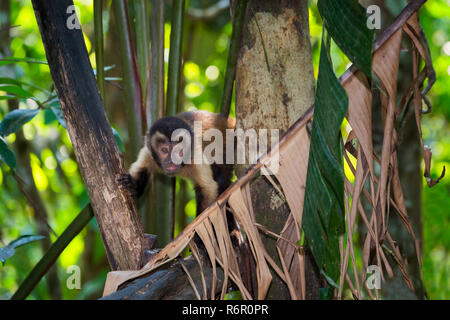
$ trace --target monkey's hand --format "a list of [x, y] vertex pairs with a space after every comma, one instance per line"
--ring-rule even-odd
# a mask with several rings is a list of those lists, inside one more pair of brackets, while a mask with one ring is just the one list
[[117, 178], [117, 182], [119, 186], [120, 189], [125, 190], [132, 196], [136, 199], [138, 197], [137, 182], [131, 175], [127, 173], [128, 174], [122, 174]]

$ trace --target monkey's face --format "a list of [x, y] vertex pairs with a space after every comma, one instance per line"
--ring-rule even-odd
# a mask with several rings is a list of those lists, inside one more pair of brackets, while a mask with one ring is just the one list
[[179, 141], [172, 141], [166, 136], [160, 132], [155, 132], [150, 139], [150, 143], [149, 148], [151, 151], [155, 161], [160, 167], [164, 174], [169, 176], [173, 176], [177, 175], [184, 164], [183, 161], [183, 156], [185, 155], [184, 148], [185, 148], [183, 143]]
[[148, 133], [146, 139], [148, 148], [151, 152], [154, 159], [164, 174], [171, 176], [177, 175], [181, 169], [183, 165], [189, 163], [191, 154], [190, 150], [191, 146], [192, 136], [189, 125], [184, 121], [175, 117], [166, 117], [160, 119], [153, 124]]
[[158, 156], [161, 164], [161, 168], [167, 176], [172, 176], [177, 175], [183, 165], [179, 159], [182, 159], [183, 155], [183, 150], [179, 148], [179, 143], [177, 142], [166, 141], [158, 144], [156, 150]]

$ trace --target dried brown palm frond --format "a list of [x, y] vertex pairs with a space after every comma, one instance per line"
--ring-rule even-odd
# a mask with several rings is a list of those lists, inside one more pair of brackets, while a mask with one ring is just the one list
[[[115, 291], [120, 284], [147, 274], [175, 259], [189, 246], [201, 267], [200, 251], [204, 251], [211, 263], [214, 282], [219, 266], [223, 271], [224, 277], [220, 289], [213, 283], [209, 293], [203, 278], [201, 288], [194, 284], [186, 268], [196, 298], [224, 298], [227, 289], [231, 282], [239, 289], [244, 299], [264, 299], [272, 280], [271, 268], [285, 282], [292, 299], [305, 299], [307, 280], [305, 276], [305, 249], [298, 243], [302, 236], [302, 217], [310, 140], [306, 124], [312, 119], [313, 112], [311, 107], [285, 134], [277, 147], [266, 154], [226, 191], [208, 208], [183, 230], [181, 234], [158, 253], [141, 270], [110, 272], [105, 285], [105, 295]], [[414, 13], [407, 8], [376, 42], [372, 66], [382, 93], [381, 108], [384, 129], [383, 144], [381, 155], [375, 154], [372, 142], [372, 87], [363, 73], [351, 67], [340, 79], [349, 97], [348, 122], [352, 130], [344, 142], [344, 157], [353, 175], [351, 182], [348, 176], [345, 181], [346, 233], [340, 239], [340, 281], [335, 292], [335, 298], [344, 298], [344, 289], [348, 288], [353, 296], [358, 299], [378, 297], [378, 291], [370, 289], [366, 282], [366, 272], [369, 265], [377, 265], [383, 277], [393, 275], [390, 257], [398, 264], [407, 285], [412, 289], [412, 283], [407, 271], [406, 263], [388, 230], [389, 216], [394, 210], [399, 215], [404, 225], [416, 242], [417, 255], [420, 260], [419, 246], [408, 217], [399, 178], [396, 149], [397, 137], [395, 122], [399, 113], [396, 104], [399, 55], [403, 31], [413, 40], [413, 81], [403, 102], [412, 96], [419, 132], [424, 94], [418, 91], [427, 74], [433, 75], [425, 39], [420, 37], [420, 26]], [[286, 201], [290, 209], [290, 214], [279, 234], [256, 222], [249, 190], [252, 177], [261, 172], [267, 172], [269, 162], [279, 159], [279, 171], [273, 176], [266, 177]], [[242, 278], [237, 250], [232, 244], [225, 217], [225, 209], [232, 212], [247, 243], [254, 265], [256, 290], [251, 290]], [[361, 219], [367, 228], [362, 253], [362, 269], [358, 270], [353, 238], [357, 219]], [[260, 236], [261, 231], [275, 237], [279, 260], [267, 253]], [[418, 72], [418, 56], [426, 61], [425, 71]], [[200, 250], [194, 240], [197, 235], [205, 247]], [[362, 197], [366, 198], [372, 209], [367, 210], [362, 204]], [[374, 170], [375, 161], [380, 165], [379, 175]], [[429, 172], [429, 160], [426, 160], [426, 172]], [[351, 162], [351, 157], [356, 158], [356, 166]], [[424, 155], [431, 157], [424, 146]]]

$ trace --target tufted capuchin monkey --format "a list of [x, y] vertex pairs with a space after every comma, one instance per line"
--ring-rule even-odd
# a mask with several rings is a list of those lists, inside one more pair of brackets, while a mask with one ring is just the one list
[[[179, 175], [192, 181], [195, 187], [197, 208], [197, 215], [217, 199], [218, 195], [224, 191], [231, 183], [233, 164], [226, 164], [226, 129], [234, 130], [235, 122], [233, 118], [205, 111], [192, 111], [162, 118], [156, 121], [150, 128], [145, 137], [145, 145], [140, 151], [137, 159], [131, 166], [128, 174], [121, 175], [118, 179], [119, 187], [127, 190], [136, 198], [142, 195], [151, 175], [156, 172], [171, 176]], [[200, 141], [199, 145], [204, 149], [205, 141], [209, 141], [212, 137], [205, 137], [207, 129], [214, 129], [221, 134], [224, 140], [218, 145], [222, 148], [214, 153], [214, 159], [222, 159], [212, 163], [205, 161], [195, 161], [195, 141]], [[235, 229], [234, 220], [227, 215], [229, 231]], [[202, 124], [200, 130], [194, 130], [198, 124]], [[178, 133], [183, 133], [188, 136], [183, 136]]]

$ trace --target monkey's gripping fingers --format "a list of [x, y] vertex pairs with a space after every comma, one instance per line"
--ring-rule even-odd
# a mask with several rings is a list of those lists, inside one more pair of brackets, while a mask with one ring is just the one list
[[135, 179], [129, 174], [122, 174], [117, 178], [117, 182], [120, 189], [125, 190], [132, 196], [136, 199], [138, 194], [137, 189], [137, 183]]

